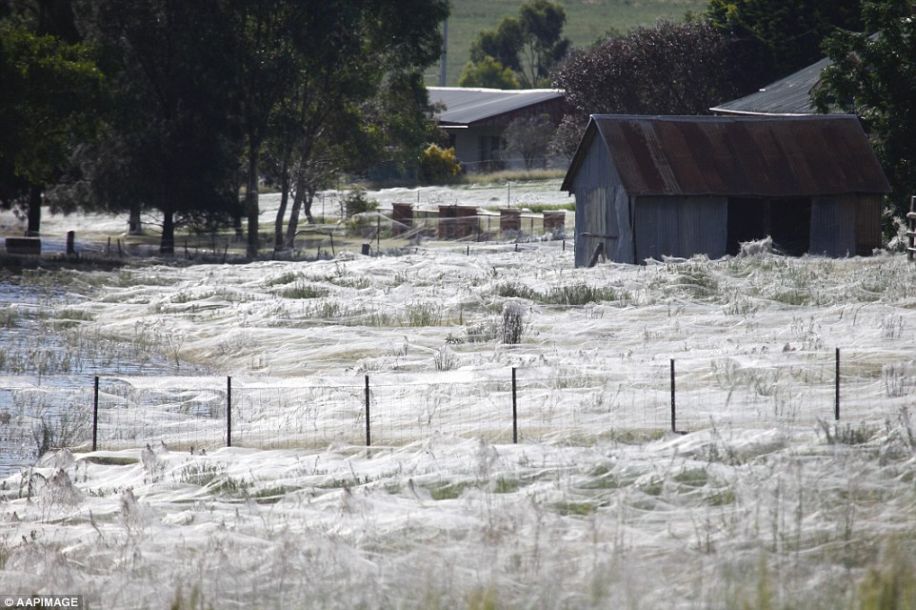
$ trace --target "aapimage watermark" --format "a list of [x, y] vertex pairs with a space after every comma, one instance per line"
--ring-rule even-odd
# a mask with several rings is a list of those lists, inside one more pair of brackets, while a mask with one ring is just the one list
[[30, 608], [37, 609], [64, 608], [70, 610], [84, 610], [82, 595], [0, 595], [0, 610], [7, 608]]

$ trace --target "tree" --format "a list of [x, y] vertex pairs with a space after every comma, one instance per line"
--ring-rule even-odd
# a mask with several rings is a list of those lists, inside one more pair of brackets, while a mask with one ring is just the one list
[[485, 74], [492, 83], [499, 79], [508, 82], [504, 69], [511, 69], [525, 88], [547, 86], [549, 74], [567, 54], [571, 41], [561, 36], [566, 17], [565, 12], [561, 5], [545, 0], [529, 0], [520, 6], [518, 17], [505, 17], [495, 30], [481, 31], [471, 47], [471, 60], [463, 72], [468, 75], [468, 82], [480, 82]]
[[556, 74], [555, 86], [566, 90], [566, 99], [583, 118], [593, 113], [670, 114], [706, 114], [709, 107], [736, 95], [737, 67], [729, 60], [728, 41], [724, 35], [709, 25], [701, 22], [679, 23], [660, 21], [655, 26], [637, 28], [622, 36], [607, 39], [587, 50], [575, 53]]
[[518, 18], [506, 17], [500, 23], [495, 30], [486, 30], [479, 32], [477, 39], [471, 44], [470, 55], [471, 63], [479, 63], [490, 58], [504, 67], [514, 71], [522, 71], [519, 54], [525, 40], [525, 32], [521, 22]]
[[447, 137], [432, 118], [434, 113], [424, 81], [422, 72], [417, 68], [386, 75], [376, 95], [361, 107], [361, 124], [368, 126], [365, 130], [369, 145], [358, 159], [356, 171], [365, 174], [372, 180], [383, 180], [391, 178], [413, 179], [417, 177], [418, 165], [418, 155], [431, 143], [447, 143]]
[[90, 18], [90, 34], [103, 51], [105, 68], [112, 76], [112, 99], [101, 144], [86, 151], [88, 176], [94, 201], [110, 210], [128, 210], [136, 204], [162, 212], [161, 254], [173, 254], [175, 226], [192, 223], [210, 225], [226, 217], [237, 203], [236, 172], [240, 138], [232, 131], [234, 66], [227, 58], [226, 22], [218, 0], [185, 3], [166, 0], [100, 0]]
[[756, 82], [752, 83], [750, 90], [793, 72], [821, 58], [821, 42], [837, 28], [859, 30], [861, 26], [859, 6], [861, 0], [710, 0], [707, 15], [714, 27], [728, 34], [732, 41], [731, 52], [741, 63], [747, 73], [755, 76]]
[[550, 117], [544, 113], [540, 115], [526, 116], [515, 118], [509, 123], [503, 133], [504, 151], [509, 155], [519, 155], [523, 161], [526, 169], [530, 169], [536, 165], [546, 166], [547, 149], [555, 129]]
[[520, 19], [524, 36], [522, 50], [525, 60], [522, 67], [523, 80], [529, 88], [547, 84], [550, 72], [566, 55], [570, 46], [570, 40], [561, 36], [566, 19], [565, 11], [561, 5], [552, 3], [548, 0], [530, 0], [520, 7]]
[[27, 210], [27, 235], [39, 234], [43, 195], [48, 185], [54, 183], [69, 160], [71, 151], [78, 141], [92, 138], [97, 126], [97, 112], [100, 102], [104, 79], [96, 64], [89, 48], [79, 43], [70, 44], [50, 35], [35, 34], [22, 25], [17, 26], [8, 21], [0, 23], [0, 120], [0, 200], [6, 206], [17, 205]]
[[515, 73], [509, 68], [504, 66], [497, 60], [490, 56], [484, 56], [480, 61], [467, 63], [459, 79], [459, 87], [479, 87], [501, 89], [518, 89], [520, 85]]
[[867, 33], [857, 33], [840, 30], [826, 40], [825, 47], [832, 64], [825, 69], [813, 97], [820, 112], [840, 110], [855, 113], [861, 118], [893, 188], [892, 199], [897, 215], [905, 213], [909, 195], [916, 193], [916, 22], [913, 15], [913, 4], [908, 0], [878, 0], [864, 3], [862, 13]]
[[230, 22], [231, 60], [236, 65], [240, 130], [244, 133], [246, 150], [245, 211], [247, 218], [247, 253], [249, 257], [257, 256], [260, 247], [259, 228], [259, 185], [262, 146], [268, 135], [270, 120], [295, 74], [297, 58], [308, 54], [319, 40], [326, 41], [327, 33], [322, 36], [321, 26], [326, 19], [334, 19], [336, 3], [327, 3], [328, 7], [316, 6], [314, 2], [296, 2], [292, 0], [227, 0], [226, 14]]
[[[293, 92], [294, 132], [295, 145], [288, 166], [293, 174], [293, 202], [283, 247], [291, 247], [301, 210], [311, 222], [310, 206], [315, 193], [340, 169], [365, 169], [381, 159], [397, 164], [410, 156], [410, 147], [419, 147], [419, 133], [425, 137], [431, 128], [423, 114], [429, 109], [419, 70], [437, 59], [441, 48], [441, 37], [436, 25], [449, 14], [446, 0], [407, 0], [396, 4], [385, 0], [374, 0], [357, 3], [339, 0], [335, 2], [316, 2], [294, 29], [292, 64], [288, 87]], [[281, 210], [275, 222], [275, 248], [278, 248], [285, 210]], [[395, 149], [406, 144], [408, 151], [400, 155]]]
[[551, 140], [548, 146], [548, 155], [558, 162], [565, 166], [574, 155], [583, 137], [587, 121], [582, 116], [570, 115], [565, 115], [557, 127]]

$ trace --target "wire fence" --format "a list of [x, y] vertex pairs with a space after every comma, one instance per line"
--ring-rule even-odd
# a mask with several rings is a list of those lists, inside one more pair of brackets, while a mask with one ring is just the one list
[[762, 353], [710, 358], [684, 357], [667, 361], [627, 362], [606, 370], [531, 368], [407, 375], [390, 373], [352, 378], [317, 378], [261, 380], [172, 377], [105, 377], [81, 387], [58, 385], [22, 386], [0, 390], [0, 475], [31, 464], [46, 450], [57, 447], [114, 450], [163, 444], [174, 450], [198, 451], [230, 445], [257, 448], [325, 448], [332, 445], [399, 446], [441, 435], [480, 438], [496, 443], [527, 442], [588, 443], [629, 431], [688, 432], [711, 427], [815, 426], [819, 422], [881, 420], [916, 404], [916, 361], [912, 352], [859, 349], [837, 351]]

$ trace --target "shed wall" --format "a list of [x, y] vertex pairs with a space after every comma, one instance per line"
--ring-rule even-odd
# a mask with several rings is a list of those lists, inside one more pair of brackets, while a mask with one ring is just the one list
[[498, 139], [502, 137], [503, 129], [492, 126], [486, 126], [480, 127], [474, 126], [468, 128], [448, 130], [454, 135], [454, 146], [456, 150], [456, 157], [464, 167], [465, 171], [473, 172], [490, 170], [497, 166], [501, 165], [497, 155], [492, 155], [487, 152], [490, 146], [490, 142], [482, 143], [482, 139]]
[[576, 230], [575, 263], [577, 267], [587, 266], [599, 244], [603, 244], [603, 253], [609, 261], [630, 263], [634, 262], [629, 198], [620, 181], [619, 176], [611, 160], [605, 143], [601, 137], [593, 138], [575, 178], [573, 185], [576, 201]]
[[648, 258], [661, 259], [664, 255], [687, 258], [697, 254], [704, 254], [712, 258], [720, 258], [726, 254], [728, 199], [723, 197], [638, 197], [635, 204], [636, 261], [640, 262]]
[[835, 257], [853, 256], [856, 252], [856, 220], [858, 199], [855, 195], [818, 196], [812, 199], [810, 253]]
[[874, 249], [881, 247], [882, 243], [881, 216], [882, 199], [879, 195], [859, 195], [856, 207], [856, 255], [870, 255]]

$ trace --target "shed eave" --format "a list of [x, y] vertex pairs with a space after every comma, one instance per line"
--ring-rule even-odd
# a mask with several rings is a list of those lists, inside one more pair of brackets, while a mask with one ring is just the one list
[[664, 197], [673, 198], [704, 197], [737, 198], [762, 199], [784, 199], [814, 197], [823, 197], [853, 195], [860, 196], [882, 196], [891, 192], [889, 187], [886, 191], [834, 191], [812, 192], [799, 192], [789, 195], [758, 192], [689, 192], [673, 194], [671, 193], [650, 191], [634, 193], [631, 195], [636, 198], [649, 197]]
[[732, 109], [721, 107], [713, 107], [708, 110], [713, 113], [745, 116], [766, 117], [782, 118], [791, 117], [809, 117], [813, 115], [805, 113], [781, 113], [757, 111], [734, 110]]

